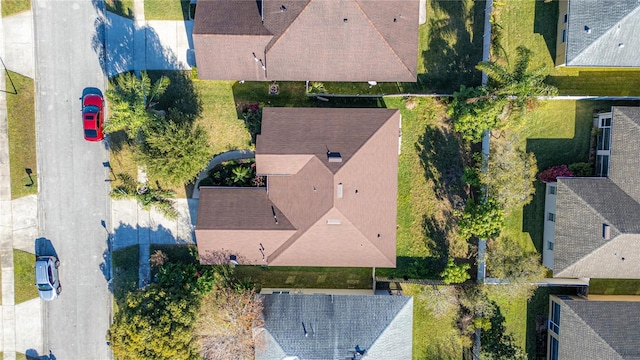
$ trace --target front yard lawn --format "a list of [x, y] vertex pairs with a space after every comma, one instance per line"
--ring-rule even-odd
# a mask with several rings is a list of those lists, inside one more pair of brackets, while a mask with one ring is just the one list
[[[223, 81], [207, 81], [193, 80], [193, 85], [202, 104], [201, 116], [195, 123], [202, 126], [209, 135], [209, 142], [212, 156], [231, 150], [242, 149], [251, 149], [250, 135], [242, 120], [238, 119], [238, 115], [235, 108], [232, 88], [233, 82]], [[123, 134], [116, 133], [111, 135], [111, 144], [113, 144], [111, 154], [111, 165], [115, 174], [123, 173], [128, 174], [135, 179], [137, 178], [137, 165], [134, 158], [134, 149], [125, 140]], [[176, 192], [176, 197], [183, 198], [187, 196], [188, 189], [184, 187], [177, 187], [172, 189]], [[163, 72], [154, 72], [154, 76], [160, 76]], [[114, 181], [111, 186], [115, 186], [119, 183]]]
[[145, 20], [173, 20], [178, 21], [189, 20], [189, 12], [190, 0], [146, 0], [144, 3], [144, 10]]
[[112, 252], [112, 269], [113, 273], [112, 290], [114, 297], [116, 301], [123, 299], [128, 292], [138, 289], [139, 273], [139, 245], [134, 245]]
[[[14, 297], [15, 305], [38, 297], [37, 287], [35, 285], [35, 255], [30, 253], [14, 249], [13, 251], [14, 269]], [[62, 284], [64, 291], [64, 284]]]
[[[37, 172], [34, 97], [34, 80], [10, 71], [5, 77], [6, 85], [8, 92], [6, 96], [7, 108], [11, 184], [11, 195], [13, 199], [32, 194], [37, 194]], [[12, 82], [15, 87], [17, 94], [10, 93], [13, 89]], [[31, 171], [30, 175], [26, 171]]]

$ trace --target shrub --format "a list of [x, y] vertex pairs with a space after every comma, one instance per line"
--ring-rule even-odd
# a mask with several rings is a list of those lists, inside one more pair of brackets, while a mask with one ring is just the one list
[[476, 237], [486, 239], [497, 237], [499, 235], [504, 224], [504, 212], [497, 202], [490, 197], [485, 203], [476, 204], [470, 199], [467, 203], [463, 214], [458, 211], [454, 213], [459, 217], [458, 224], [459, 235], [463, 238], [467, 238]]
[[581, 177], [585, 177], [592, 176], [593, 174], [593, 170], [592, 165], [586, 162], [578, 162], [568, 165], [568, 170], [573, 173], [574, 176]]
[[546, 183], [551, 182], [555, 182], [558, 177], [570, 177], [574, 176], [573, 172], [568, 169], [567, 165], [557, 165], [559, 166], [554, 166], [547, 169], [538, 174], [538, 178], [542, 181]]
[[440, 275], [443, 279], [444, 283], [448, 285], [462, 283], [471, 278], [468, 272], [471, 266], [467, 263], [456, 265], [453, 258], [449, 258], [445, 269]]

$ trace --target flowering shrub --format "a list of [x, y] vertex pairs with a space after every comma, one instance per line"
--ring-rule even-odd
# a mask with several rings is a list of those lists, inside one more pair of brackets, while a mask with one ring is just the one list
[[546, 183], [551, 182], [555, 182], [557, 177], [570, 177], [575, 176], [573, 172], [569, 170], [567, 165], [557, 165], [559, 166], [554, 166], [547, 169], [538, 174], [538, 178], [542, 181]]

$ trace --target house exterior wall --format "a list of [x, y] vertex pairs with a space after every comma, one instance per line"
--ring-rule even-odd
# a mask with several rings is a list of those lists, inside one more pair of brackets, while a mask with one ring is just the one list
[[[554, 244], [555, 238], [555, 221], [549, 221], [549, 214], [556, 214], [557, 182], [547, 183], [545, 189], [545, 204], [544, 221], [543, 244], [543, 251], [542, 253], [543, 265], [550, 269], [553, 269], [554, 261], [554, 251], [551, 244]], [[556, 193], [552, 193], [554, 189]]]
[[565, 40], [563, 43], [563, 32], [564, 32], [568, 32], [568, 28], [569, 24], [568, 21], [565, 24], [565, 14], [568, 19], [569, 0], [559, 0], [559, 8], [557, 26], [556, 56], [555, 62], [556, 66], [564, 66], [566, 62], [566, 48], [567, 44], [566, 39], [566, 33], [565, 34]]

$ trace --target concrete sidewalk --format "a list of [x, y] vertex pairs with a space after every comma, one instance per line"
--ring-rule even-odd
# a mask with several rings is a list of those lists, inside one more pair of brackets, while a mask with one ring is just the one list
[[[14, 360], [17, 352], [36, 356], [48, 354], [43, 341], [43, 330], [44, 303], [38, 298], [15, 305], [13, 250], [17, 249], [31, 253], [35, 253], [35, 240], [38, 236], [37, 219], [37, 199], [35, 195], [12, 200], [9, 159], [7, 111], [6, 104], [7, 90], [4, 76], [0, 76], [0, 111], [0, 259], [2, 279], [2, 303], [0, 313], [0, 352], [5, 360]], [[105, 21], [106, 77], [130, 70], [188, 70], [194, 63], [192, 36], [193, 21], [144, 21], [143, 1], [137, 0], [134, 2], [136, 13], [136, 22], [107, 12]], [[139, 245], [141, 250], [140, 285], [148, 284], [150, 275], [148, 260], [150, 244], [193, 244], [197, 200], [179, 199], [175, 201], [181, 215], [177, 220], [170, 221], [156, 212], [142, 210], [134, 200], [112, 201], [112, 219], [116, 220], [111, 232], [112, 251], [131, 245]], [[29, 77], [35, 78], [33, 13], [28, 11], [0, 19], [0, 55], [7, 69]]]

